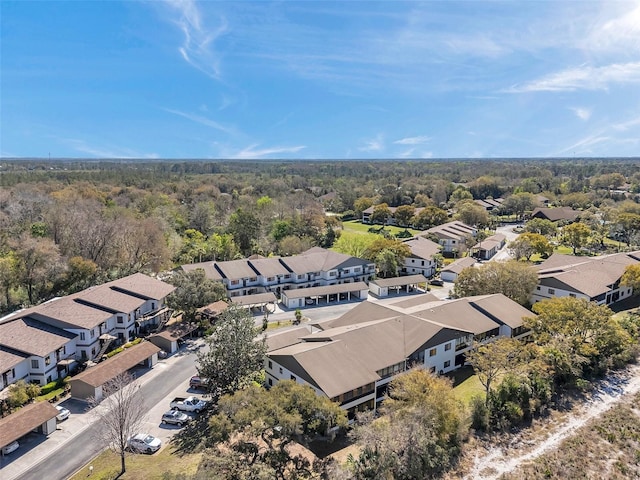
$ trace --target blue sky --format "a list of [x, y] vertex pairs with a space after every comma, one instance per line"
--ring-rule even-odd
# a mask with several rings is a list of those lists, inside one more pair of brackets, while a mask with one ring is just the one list
[[298, 159], [640, 156], [640, 2], [589, 1], [447, 2], [173, 1], [0, 1], [0, 155], [4, 157], [167, 158]]

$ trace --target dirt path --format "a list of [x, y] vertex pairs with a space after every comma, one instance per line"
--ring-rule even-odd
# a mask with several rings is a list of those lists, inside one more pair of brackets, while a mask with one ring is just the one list
[[471, 471], [464, 478], [468, 480], [484, 480], [497, 479], [503, 474], [511, 472], [523, 463], [533, 459], [556, 447], [564, 440], [574, 434], [576, 430], [603, 413], [622, 400], [640, 391], [640, 365], [633, 365], [623, 372], [613, 374], [609, 378], [598, 383], [593, 392], [591, 399], [584, 405], [571, 412], [561, 424], [555, 425], [548, 424], [550, 434], [546, 438], [533, 442], [525, 441], [526, 431], [515, 436], [509, 447], [495, 447], [483, 454], [476, 454]]

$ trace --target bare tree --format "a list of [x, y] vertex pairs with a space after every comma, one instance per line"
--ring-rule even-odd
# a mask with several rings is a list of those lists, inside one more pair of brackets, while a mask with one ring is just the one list
[[134, 382], [134, 377], [127, 372], [123, 372], [105, 383], [102, 387], [102, 391], [105, 398], [104, 403], [100, 406], [101, 398], [93, 397], [89, 399], [90, 408], [94, 408], [94, 413], [97, 425], [96, 434], [101, 441], [107, 444], [109, 449], [121, 457], [121, 475], [126, 472], [125, 458], [127, 453], [128, 439], [137, 433], [145, 419], [148, 409], [144, 404], [143, 398], [138, 384]]

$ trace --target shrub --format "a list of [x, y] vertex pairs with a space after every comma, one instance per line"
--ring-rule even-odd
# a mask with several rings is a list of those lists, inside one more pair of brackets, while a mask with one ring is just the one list
[[57, 389], [58, 388], [60, 388], [59, 381], [54, 381], [47, 384], [40, 389], [40, 395], [45, 395]]
[[471, 398], [471, 407], [472, 411], [471, 416], [471, 425], [473, 429], [481, 431], [488, 431], [489, 427], [490, 419], [489, 410], [483, 397], [478, 395], [477, 395]]
[[119, 347], [106, 354], [106, 357], [109, 358], [123, 351], [124, 349], [123, 347]]

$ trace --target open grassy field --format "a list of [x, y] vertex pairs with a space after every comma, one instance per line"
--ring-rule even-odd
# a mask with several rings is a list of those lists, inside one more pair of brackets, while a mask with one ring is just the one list
[[86, 480], [89, 476], [89, 465], [93, 465], [93, 473], [90, 477], [91, 480], [112, 480], [117, 478], [124, 480], [157, 479], [161, 479], [166, 471], [174, 474], [183, 473], [189, 475], [195, 473], [201, 458], [201, 453], [180, 455], [173, 453], [172, 446], [166, 446], [154, 455], [134, 454], [128, 454], [126, 460], [126, 473], [120, 477], [118, 477], [120, 470], [120, 457], [109, 450], [102, 453], [96, 457], [73, 476], [70, 480]]
[[[345, 231], [351, 231], [361, 233], [368, 233], [368, 230], [373, 226], [368, 224], [364, 224], [358, 220], [352, 220], [348, 221], [344, 221], [342, 224]], [[419, 230], [400, 228], [402, 227], [389, 226], [385, 226], [384, 229], [394, 235], [400, 232], [407, 230], [413, 235], [417, 234]], [[375, 228], [380, 228], [380, 225], [376, 225]]]

